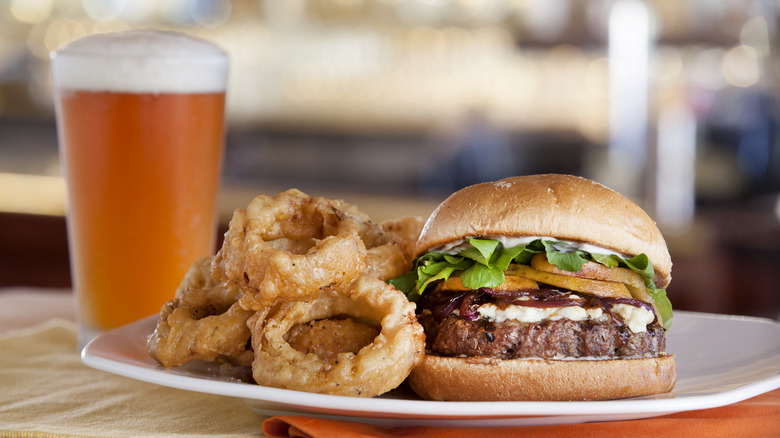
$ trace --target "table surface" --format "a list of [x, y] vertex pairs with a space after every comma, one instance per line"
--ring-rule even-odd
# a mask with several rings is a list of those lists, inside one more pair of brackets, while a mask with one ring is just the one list
[[19, 287], [13, 288], [0, 289], [0, 332], [33, 326], [54, 318], [59, 318], [75, 322], [75, 312], [73, 302], [73, 296], [70, 290], [56, 289], [44, 289]]

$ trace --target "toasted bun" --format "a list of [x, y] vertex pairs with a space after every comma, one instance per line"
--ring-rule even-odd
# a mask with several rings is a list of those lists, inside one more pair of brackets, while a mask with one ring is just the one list
[[423, 398], [429, 400], [474, 401], [556, 401], [617, 399], [670, 392], [676, 383], [676, 364], [672, 355], [654, 358], [599, 360], [552, 360], [530, 359], [503, 360], [491, 358], [457, 358], [426, 355], [422, 363], [413, 369], [408, 379], [412, 389]]
[[654, 222], [643, 209], [622, 195], [596, 182], [577, 176], [554, 174], [543, 174], [508, 178], [495, 182], [472, 185], [452, 194], [437, 207], [426, 222], [416, 246], [416, 256], [446, 244], [469, 237], [508, 236], [531, 236], [550, 237], [592, 244], [630, 256], [646, 253], [655, 270], [655, 282], [658, 287], [665, 287], [670, 283], [672, 262], [664, 238]]

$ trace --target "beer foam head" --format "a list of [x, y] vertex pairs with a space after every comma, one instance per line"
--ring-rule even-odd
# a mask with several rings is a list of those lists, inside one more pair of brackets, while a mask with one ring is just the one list
[[121, 32], [93, 35], [74, 41], [52, 54], [53, 77], [56, 88], [63, 89], [144, 93], [203, 93], [224, 91], [226, 87], [228, 66], [228, 57], [224, 51], [211, 43], [181, 34], [151, 30], [133, 30]]

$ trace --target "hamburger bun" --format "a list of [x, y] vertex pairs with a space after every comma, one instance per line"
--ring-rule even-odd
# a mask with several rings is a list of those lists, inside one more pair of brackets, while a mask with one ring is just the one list
[[672, 263], [664, 238], [654, 222], [643, 209], [624, 196], [596, 182], [577, 176], [554, 174], [543, 174], [507, 178], [499, 181], [472, 185], [452, 194], [435, 209], [425, 224], [415, 250], [415, 257], [443, 245], [469, 237], [508, 236], [514, 237], [527, 236], [551, 237], [596, 245], [631, 257], [643, 253], [647, 255], [655, 270], [655, 283], [660, 289], [670, 284]]
[[442, 401], [557, 401], [617, 399], [670, 392], [676, 383], [676, 365], [672, 355], [650, 358], [607, 360], [556, 360], [526, 359], [504, 360], [484, 357], [458, 358], [427, 355], [419, 366], [413, 369], [408, 379], [411, 388], [424, 399]]

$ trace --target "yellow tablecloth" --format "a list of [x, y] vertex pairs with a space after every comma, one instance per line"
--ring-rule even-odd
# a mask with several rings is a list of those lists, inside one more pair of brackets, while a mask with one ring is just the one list
[[79, 436], [102, 437], [159, 437], [164, 436], [191, 437], [263, 437], [261, 429], [264, 418], [251, 410], [241, 400], [168, 388], [141, 382], [92, 369], [82, 364], [76, 345], [76, 334], [70, 294], [66, 292], [45, 292], [34, 290], [0, 290], [0, 412], [0, 436], [19, 437]]

